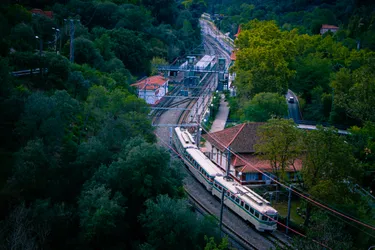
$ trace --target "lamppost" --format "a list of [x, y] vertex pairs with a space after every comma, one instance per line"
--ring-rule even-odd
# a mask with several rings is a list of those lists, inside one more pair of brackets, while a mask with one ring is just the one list
[[[52, 27], [52, 31], [53, 29], [55, 31], [55, 35], [54, 48], [54, 49], [57, 54], [57, 40], [60, 30], [58, 28]], [[60, 42], [61, 44], [61, 41]]]
[[40, 49], [39, 53], [41, 57], [42, 55], [43, 43], [42, 39], [38, 36], [35, 36], [36, 39], [39, 40], [40, 45], [39, 46], [39, 51]]

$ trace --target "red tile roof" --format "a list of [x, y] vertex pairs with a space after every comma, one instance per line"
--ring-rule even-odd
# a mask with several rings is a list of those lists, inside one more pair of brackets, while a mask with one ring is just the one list
[[143, 90], [145, 89], [148, 90], [154, 90], [159, 88], [165, 84], [165, 83], [169, 80], [160, 75], [154, 75], [156, 76], [152, 76], [139, 81], [131, 85]]
[[38, 14], [46, 16], [52, 19], [53, 17], [53, 12], [51, 11], [44, 11], [40, 9], [32, 9], [30, 12], [34, 14]]
[[204, 140], [205, 139], [221, 151], [223, 152], [229, 145], [233, 151], [239, 153], [254, 153], [255, 151], [254, 146], [258, 140], [257, 131], [258, 127], [265, 123], [244, 123], [239, 125], [216, 132], [203, 135]]
[[239, 25], [238, 29], [237, 34], [236, 34], [233, 36], [238, 37], [241, 32], [241, 25]]
[[332, 25], [323, 24], [322, 27], [322, 29], [339, 29], [339, 27]]
[[[272, 168], [269, 161], [260, 159], [259, 157], [253, 154], [239, 154], [237, 155], [232, 155], [231, 161], [231, 165], [239, 171], [243, 172], [244, 173], [249, 173], [258, 172], [257, 170], [268, 172], [272, 172]], [[298, 159], [294, 162], [294, 165], [297, 171], [300, 171], [302, 168], [302, 160]], [[290, 166], [284, 170], [287, 172], [294, 172], [294, 170], [293, 166]]]

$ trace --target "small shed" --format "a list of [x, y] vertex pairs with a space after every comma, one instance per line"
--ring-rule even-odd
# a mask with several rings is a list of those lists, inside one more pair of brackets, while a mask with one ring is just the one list
[[147, 104], [154, 105], [160, 102], [160, 101], [168, 92], [168, 84], [169, 80], [160, 75], [156, 75], [141, 80], [131, 85], [131, 86], [137, 87], [138, 97], [143, 99], [145, 100]]

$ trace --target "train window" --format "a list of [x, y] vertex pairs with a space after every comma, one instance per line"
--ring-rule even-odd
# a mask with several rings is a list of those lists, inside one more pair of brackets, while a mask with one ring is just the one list
[[252, 208], [250, 208], [250, 211], [253, 215], [254, 213], [254, 209]]
[[239, 205], [244, 206], [244, 203], [241, 199], [241, 204]]
[[219, 190], [222, 190], [222, 188], [223, 187], [219, 186]]
[[231, 195], [231, 199], [234, 200], [235, 198], [235, 196], [233, 195]]
[[248, 210], [249, 210], [249, 205], [247, 204], [245, 204], [245, 209]]
[[236, 203], [238, 203], [238, 205], [240, 201], [238, 197], [235, 198]]
[[268, 217], [264, 215], [262, 215], [262, 219], [263, 221], [267, 221]]
[[257, 211], [255, 211], [255, 215], [258, 219], [259, 217], [259, 212]]

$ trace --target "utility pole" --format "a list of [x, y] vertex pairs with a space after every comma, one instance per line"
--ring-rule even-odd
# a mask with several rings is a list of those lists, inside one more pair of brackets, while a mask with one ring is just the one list
[[[223, 188], [222, 191], [221, 200], [220, 217], [220, 232], [222, 232], [222, 220], [223, 216], [224, 200], [224, 195], [225, 193]], [[230, 159], [231, 157], [230, 148], [228, 145], [227, 152], [227, 159], [226, 174], [224, 178], [224, 179], [229, 177], [230, 167]]]
[[72, 19], [66, 20], [68, 19], [64, 19], [65, 22], [69, 22], [70, 27], [69, 31], [70, 30], [69, 34], [70, 36], [70, 62], [74, 63], [74, 43], [75, 27], [75, 21], [79, 22], [79, 20]]
[[[57, 53], [57, 43], [58, 37], [60, 34], [60, 29], [54, 27], [51, 29], [55, 31], [55, 35], [54, 48], [55, 53]], [[60, 45], [61, 47], [61, 44]]]
[[286, 234], [288, 234], [288, 230], [290, 218], [291, 201], [292, 191], [292, 185], [290, 185], [289, 189], [288, 204], [288, 212], [286, 224]]
[[200, 138], [201, 134], [200, 119], [200, 114], [198, 114], [197, 117], [197, 127], [196, 140], [196, 144], [199, 150], [200, 146]]

